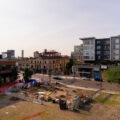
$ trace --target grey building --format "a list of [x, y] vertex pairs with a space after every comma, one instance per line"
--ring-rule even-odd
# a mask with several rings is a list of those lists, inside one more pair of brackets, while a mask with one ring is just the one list
[[40, 55], [39, 51], [35, 51], [34, 54], [34, 58], [39, 58], [40, 56]]
[[95, 40], [97, 40], [93, 37], [89, 38], [81, 38], [81, 39], [83, 42], [83, 60], [86, 61], [95, 61]]
[[14, 59], [15, 57], [15, 51], [13, 50], [7, 50], [7, 59]]
[[2, 52], [2, 59], [15, 59], [15, 51], [13, 50], [7, 50], [7, 52]]
[[104, 38], [102, 39], [96, 39], [95, 44], [96, 42], [95, 47], [95, 56], [96, 54], [95, 59], [97, 61], [110, 61], [110, 38]]
[[71, 54], [71, 57], [75, 60], [79, 62], [83, 62], [83, 45], [76, 45], [78, 46], [74, 46], [74, 50]]
[[111, 39], [111, 61], [120, 61], [120, 36], [113, 36], [115, 37], [111, 37], [110, 41]]
[[95, 61], [102, 62], [109, 61], [113, 62], [116, 61], [120, 61], [120, 35], [118, 36], [113, 36], [109, 38], [107, 38], [97, 39], [93, 37], [87, 38], [85, 38], [79, 39], [83, 41], [83, 60], [87, 62], [88, 61]]
[[24, 58], [24, 50], [22, 50], [21, 53], [21, 57]]

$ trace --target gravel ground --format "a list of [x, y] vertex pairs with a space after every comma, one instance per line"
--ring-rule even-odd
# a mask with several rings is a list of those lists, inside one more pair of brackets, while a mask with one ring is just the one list
[[[60, 82], [70, 85], [72, 85], [80, 87], [92, 88], [99, 89], [101, 88], [101, 82], [95, 81], [90, 81], [78, 79], [70, 79], [66, 78], [68, 79], [57, 80]], [[120, 86], [119, 88], [117, 84], [113, 84], [106, 82], [102, 82], [102, 89], [110, 91], [114, 91], [119, 92], [120, 90]], [[47, 81], [49, 80], [49, 77], [46, 75], [37, 74], [32, 77], [34, 78], [41, 79], [45, 79], [43, 80]], [[52, 81], [55, 81], [53, 78]]]
[[[92, 88], [96, 88], [97, 89], [101, 88], [101, 82], [93, 81], [78, 80], [70, 79], [63, 79], [65, 80], [61, 80], [60, 82], [65, 83], [69, 85], [74, 85], [80, 87]], [[120, 86], [119, 88], [117, 84], [111, 84], [106, 82], [102, 82], [102, 87], [104, 90], [113, 91], [120, 91]]]

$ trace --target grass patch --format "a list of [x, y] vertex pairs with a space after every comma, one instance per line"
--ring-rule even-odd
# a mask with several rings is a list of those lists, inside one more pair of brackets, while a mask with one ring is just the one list
[[97, 97], [95, 98], [95, 102], [107, 105], [115, 105], [120, 104], [120, 102], [116, 99], [120, 96], [119, 95], [115, 95], [103, 93], [101, 94]]

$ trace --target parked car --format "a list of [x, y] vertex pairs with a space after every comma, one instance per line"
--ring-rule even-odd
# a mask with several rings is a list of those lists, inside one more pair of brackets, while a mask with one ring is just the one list
[[90, 80], [90, 78], [84, 77], [82, 77], [82, 80]]

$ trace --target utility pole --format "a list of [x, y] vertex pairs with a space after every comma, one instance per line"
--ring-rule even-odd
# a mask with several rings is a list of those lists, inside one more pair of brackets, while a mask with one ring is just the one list
[[100, 68], [100, 82], [101, 82], [100, 87], [101, 91], [103, 89], [102, 80], [102, 70]]

